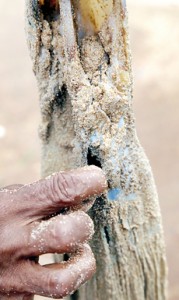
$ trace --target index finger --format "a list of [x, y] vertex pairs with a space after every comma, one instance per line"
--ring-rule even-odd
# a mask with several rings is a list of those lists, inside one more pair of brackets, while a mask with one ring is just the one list
[[107, 183], [103, 171], [99, 168], [95, 166], [88, 166], [79, 169], [63, 172], [57, 173], [35, 183], [28, 185], [26, 185], [19, 189], [16, 193], [21, 200], [26, 206], [26, 210], [30, 207], [30, 214], [42, 216], [43, 215], [48, 215], [52, 213], [57, 212], [62, 208], [74, 206], [80, 203], [88, 198], [92, 196], [101, 194], [107, 187]]

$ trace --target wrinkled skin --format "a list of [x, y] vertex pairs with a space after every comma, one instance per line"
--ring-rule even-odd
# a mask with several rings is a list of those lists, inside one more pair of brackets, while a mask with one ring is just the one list
[[[87, 167], [80, 169], [54, 174], [53, 176], [32, 184], [23, 186], [13, 186], [0, 190], [0, 299], [19, 299], [30, 300], [36, 294], [59, 299], [71, 293], [87, 280], [91, 278], [95, 271], [95, 260], [92, 252], [87, 242], [92, 236], [94, 230], [92, 221], [86, 213], [77, 209], [82, 206], [84, 200], [93, 195], [101, 194], [106, 189], [106, 183], [104, 175], [101, 170], [96, 167]], [[47, 253], [71, 253], [71, 258], [66, 262], [43, 266], [38, 265], [38, 256]]]

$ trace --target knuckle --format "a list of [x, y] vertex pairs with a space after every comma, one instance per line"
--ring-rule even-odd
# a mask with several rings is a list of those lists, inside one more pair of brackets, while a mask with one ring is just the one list
[[63, 231], [61, 227], [54, 223], [54, 224], [51, 225], [50, 232], [51, 245], [53, 245], [53, 247], [57, 248], [57, 249], [62, 247], [64, 243], [63, 236]]
[[49, 274], [47, 280], [47, 284], [49, 292], [50, 293], [54, 294], [54, 293], [56, 290], [56, 288], [58, 284], [57, 276], [56, 276], [53, 274]]
[[7, 265], [3, 267], [1, 265], [0, 274], [0, 293], [7, 294], [11, 292], [21, 292], [20, 287], [20, 280], [18, 280], [17, 274], [16, 272], [18, 268], [16, 264], [15, 263], [12, 267], [12, 262], [8, 264], [10, 265], [8, 267]]
[[16, 234], [16, 229], [14, 228], [13, 234], [11, 230], [9, 230], [9, 227], [3, 227], [5, 228], [1, 228], [0, 241], [0, 260], [2, 257], [4, 262], [5, 261], [6, 257], [11, 257], [13, 252], [14, 256], [15, 256], [15, 254], [19, 248], [19, 244], [14, 237], [16, 237], [15, 232]]
[[[74, 238], [70, 231], [69, 231], [67, 227], [68, 227], [67, 222], [66, 218], [61, 218], [56, 222], [52, 223], [51, 227], [50, 228], [50, 236], [49, 238], [50, 242], [48, 245], [49, 250], [50, 248], [50, 247], [57, 252], [61, 253], [66, 252], [68, 252], [74, 244]], [[66, 224], [67, 226], [65, 226]]]
[[83, 227], [84, 231], [84, 232], [89, 233], [90, 237], [94, 234], [94, 224], [92, 220], [89, 216], [90, 215], [88, 215], [82, 211], [78, 211], [80, 212], [77, 212], [76, 221], [77, 222], [80, 224], [80, 227]]
[[52, 247], [61, 253], [62, 252], [68, 252], [76, 243], [75, 234], [73, 234], [73, 230], [71, 229], [73, 224], [72, 223], [70, 227], [68, 226], [68, 222], [67, 218], [69, 217], [63, 217], [65, 218], [60, 218], [58, 222], [57, 222], [52, 225], [52, 229], [50, 230], [51, 234], [51, 243]]
[[55, 196], [53, 197], [55, 201], [62, 200], [60, 201], [67, 202], [72, 201], [74, 198], [73, 194], [74, 196], [75, 187], [72, 176], [67, 173], [59, 173], [54, 176], [52, 180], [52, 194]]
[[55, 274], [49, 274], [47, 284], [48, 288], [48, 292], [52, 297], [56, 299], [66, 297], [64, 296], [68, 295], [68, 290], [64, 282]]

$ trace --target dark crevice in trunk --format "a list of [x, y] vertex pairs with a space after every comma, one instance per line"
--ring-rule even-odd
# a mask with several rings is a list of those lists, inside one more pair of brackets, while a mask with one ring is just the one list
[[102, 165], [99, 157], [92, 152], [94, 151], [90, 148], [88, 148], [87, 159], [87, 164], [90, 165], [94, 165], [98, 167], [102, 168]]
[[110, 58], [110, 57], [108, 53], [104, 50], [105, 52], [105, 58], [109, 67], [110, 63], [111, 65]]
[[47, 125], [45, 133], [45, 140], [48, 140], [51, 134], [51, 122]]
[[53, 21], [58, 19], [60, 15], [59, 6], [59, 4], [57, 0], [46, 0], [44, 1], [39, 1], [40, 5], [40, 9], [42, 14], [43, 14], [44, 19], [48, 21], [49, 23]]
[[58, 92], [56, 93], [55, 98], [53, 102], [53, 109], [55, 109], [55, 107], [58, 108], [63, 111], [64, 110], [67, 99], [68, 92], [67, 89], [66, 85], [64, 84]]
[[49, 48], [50, 60], [49, 72], [50, 76], [53, 76], [53, 68], [54, 54], [54, 50], [52, 46], [50, 50]]
[[144, 275], [144, 294], [146, 300], [147, 298], [147, 279], [145, 273]]
[[78, 300], [79, 298], [79, 292], [77, 291], [72, 295], [71, 295], [70, 299], [71, 297], [71, 300]]
[[104, 228], [104, 231], [107, 243], [110, 244], [110, 238], [108, 230], [108, 228], [106, 225]]

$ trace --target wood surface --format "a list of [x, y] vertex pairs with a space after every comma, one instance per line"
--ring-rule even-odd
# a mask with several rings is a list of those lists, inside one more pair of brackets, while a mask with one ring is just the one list
[[[148, 161], [140, 144], [136, 134], [132, 103], [132, 83], [131, 60], [128, 33], [127, 11], [125, 1], [117, 0], [113, 1], [112, 11], [106, 12], [106, 18], [95, 28], [89, 22], [80, 6], [65, 0], [61, 0], [59, 4], [59, 11], [51, 9], [49, 14], [43, 11], [36, 1], [26, 0], [26, 23], [27, 39], [40, 93], [40, 103], [42, 119], [40, 129], [40, 135], [42, 143], [42, 176], [46, 176], [56, 171], [74, 168], [88, 164], [94, 164], [100, 167], [105, 171], [110, 188], [106, 194], [97, 199], [90, 213], [94, 221], [96, 230], [94, 238], [91, 244], [97, 260], [97, 272], [91, 281], [81, 288], [72, 298], [84, 300], [136, 300], [162, 300], [166, 299], [167, 271], [161, 217], [155, 185]], [[92, 17], [100, 18], [100, 13]]]

